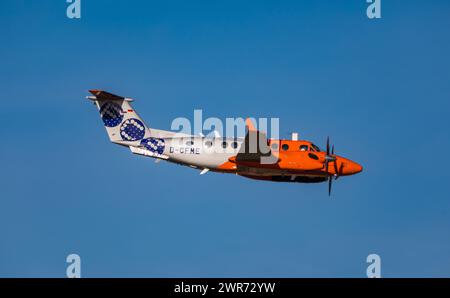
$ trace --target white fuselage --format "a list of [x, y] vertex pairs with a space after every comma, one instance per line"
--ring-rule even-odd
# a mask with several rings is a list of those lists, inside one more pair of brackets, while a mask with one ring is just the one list
[[229, 158], [237, 154], [243, 142], [243, 139], [225, 138], [212, 138], [197, 136], [191, 136], [193, 137], [171, 138], [164, 138], [165, 146], [163, 154], [169, 157], [168, 160], [173, 162], [187, 165], [196, 168], [207, 168], [213, 170], [219, 170], [220, 166], [227, 162]]

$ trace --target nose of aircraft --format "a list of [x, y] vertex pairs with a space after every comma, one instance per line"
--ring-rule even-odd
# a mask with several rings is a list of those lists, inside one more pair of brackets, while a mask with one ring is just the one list
[[363, 167], [359, 164], [353, 161], [349, 160], [346, 160], [344, 166], [344, 173], [348, 175], [356, 174], [362, 171], [363, 169]]
[[359, 164], [349, 159], [339, 156], [337, 156], [337, 164], [338, 168], [337, 172], [341, 175], [351, 175], [359, 173], [363, 170], [363, 167]]

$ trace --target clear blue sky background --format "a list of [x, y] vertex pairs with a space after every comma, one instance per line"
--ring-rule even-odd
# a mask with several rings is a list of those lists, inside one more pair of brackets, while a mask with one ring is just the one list
[[[450, 3], [446, 1], [382, 1], [382, 20], [370, 20], [365, 16], [366, 1], [232, 1], [82, 1], [82, 20], [70, 20], [65, 16], [66, 1], [9, 1], [0, 1], [0, 82], [2, 98], [0, 134], [0, 276], [65, 276], [67, 254], [78, 253], [82, 259], [82, 277], [117, 276], [164, 277], [219, 276], [314, 276], [365, 277], [367, 254], [376, 253], [382, 257], [382, 276], [450, 276], [449, 132], [450, 84]], [[332, 198], [327, 197], [326, 184], [279, 184], [249, 180], [232, 175], [208, 174], [200, 177], [195, 170], [132, 155], [128, 150], [110, 144], [96, 109], [84, 99], [89, 88], [101, 88], [136, 99], [135, 107], [150, 126], [168, 130], [174, 117], [193, 117], [193, 109], [203, 108], [205, 117], [279, 117], [283, 136], [294, 130], [322, 147], [329, 134], [339, 153], [360, 162], [366, 170], [358, 175], [336, 181]]]

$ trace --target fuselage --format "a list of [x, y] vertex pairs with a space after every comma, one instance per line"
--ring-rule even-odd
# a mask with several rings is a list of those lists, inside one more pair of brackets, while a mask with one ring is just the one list
[[213, 138], [198, 136], [189, 137], [161, 138], [164, 143], [164, 149], [159, 148], [161, 153], [168, 157], [168, 161], [200, 169], [206, 169], [217, 172], [238, 174], [249, 178], [256, 179], [289, 182], [321, 182], [326, 180], [329, 175], [337, 175], [336, 168], [342, 176], [355, 174], [362, 171], [362, 167], [357, 163], [336, 154], [336, 167], [330, 167], [326, 170], [324, 166], [325, 152], [321, 151], [317, 145], [305, 140], [268, 140], [267, 144], [270, 148], [274, 157], [273, 162], [263, 163], [259, 161], [239, 161], [235, 158], [241, 151], [245, 138]]
[[87, 96], [97, 107], [109, 138], [111, 142], [127, 147], [134, 153], [175, 163], [199, 169], [204, 173], [210, 171], [226, 173], [232, 173], [254, 179], [290, 182], [321, 182], [328, 179], [331, 190], [331, 177], [337, 177], [355, 174], [362, 171], [362, 167], [349, 159], [334, 154], [334, 148], [330, 152], [329, 140], [327, 140], [327, 148], [325, 152], [311, 142], [304, 140], [286, 140], [268, 139], [265, 133], [257, 130], [249, 117], [245, 120], [247, 131], [245, 138], [231, 138], [211, 137], [197, 136], [150, 128], [136, 112], [131, 105], [133, 99], [116, 95], [102, 90], [90, 90], [91, 96]]

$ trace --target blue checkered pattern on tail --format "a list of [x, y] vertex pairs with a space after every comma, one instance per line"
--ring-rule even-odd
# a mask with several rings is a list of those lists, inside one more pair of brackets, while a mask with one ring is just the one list
[[118, 125], [122, 122], [124, 116], [123, 116], [121, 107], [119, 104], [111, 102], [106, 102], [101, 106], [100, 111], [101, 117], [103, 121], [105, 126], [110, 127], [114, 127]]

